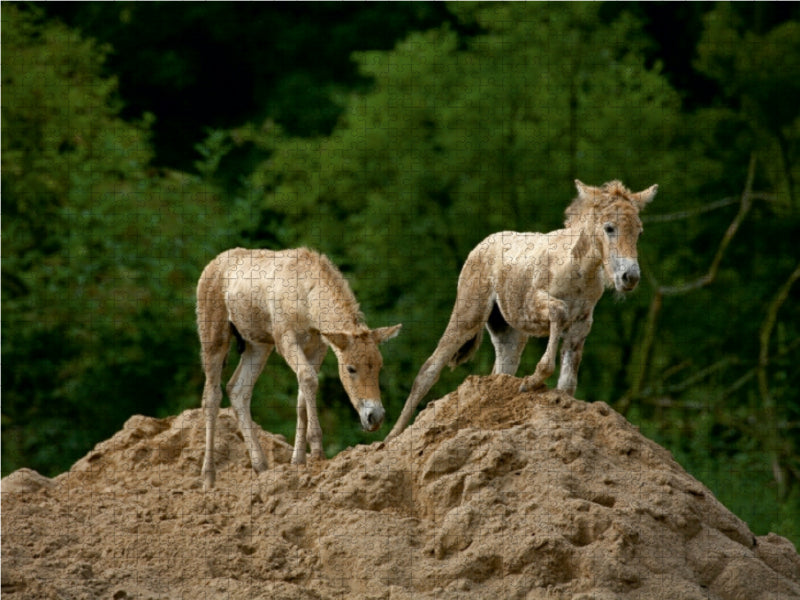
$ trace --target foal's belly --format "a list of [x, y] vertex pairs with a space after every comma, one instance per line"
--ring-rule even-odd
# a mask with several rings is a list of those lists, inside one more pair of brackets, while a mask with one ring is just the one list
[[[497, 303], [505, 320], [514, 328], [530, 336], [537, 337], [548, 337], [550, 333], [550, 310], [545, 302], [536, 302], [531, 296], [527, 295], [519, 298], [513, 298], [510, 303], [502, 298], [497, 297]], [[562, 299], [551, 297], [555, 300], [560, 301], [566, 318], [562, 328], [567, 329], [572, 323], [590, 318], [593, 304], [581, 299], [576, 300]]]
[[548, 337], [550, 332], [550, 321], [549, 320], [534, 319], [536, 320], [520, 320], [515, 323], [510, 323], [511, 326], [527, 335], [535, 337]]
[[518, 298], [506, 298], [498, 297], [496, 301], [501, 313], [508, 324], [515, 329], [521, 331], [527, 335], [537, 337], [548, 337], [550, 329], [550, 322], [544, 311], [534, 311], [532, 306], [527, 306], [524, 297]]

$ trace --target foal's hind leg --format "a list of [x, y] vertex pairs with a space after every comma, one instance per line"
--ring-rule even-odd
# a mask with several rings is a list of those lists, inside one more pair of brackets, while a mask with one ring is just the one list
[[513, 328], [509, 327], [506, 331], [496, 332], [489, 329], [490, 336], [495, 350], [495, 361], [492, 374], [504, 374], [515, 375], [519, 366], [522, 353], [528, 341], [528, 336], [522, 332]]
[[274, 348], [274, 344], [255, 344], [247, 342], [239, 363], [227, 386], [227, 390], [231, 403], [237, 414], [239, 426], [250, 455], [252, 468], [258, 473], [266, 470], [268, 466], [262, 449], [255, 433], [255, 426], [252, 420], [250, 407], [253, 389], [257, 379], [260, 374], [269, 355]]
[[202, 472], [204, 489], [209, 490], [214, 487], [215, 479], [214, 449], [215, 427], [222, 396], [221, 384], [221, 377], [230, 342], [230, 332], [227, 321], [218, 323], [204, 320], [199, 317], [203, 367], [205, 375], [205, 381], [202, 400], [203, 410], [206, 424], [205, 451]]
[[437, 381], [443, 367], [452, 360], [467, 343], [477, 344], [483, 326], [487, 320], [491, 309], [490, 290], [487, 286], [472, 297], [460, 289], [449, 323], [434, 352], [421, 367], [415, 379], [409, 396], [395, 425], [386, 438], [387, 441], [399, 435], [407, 425], [419, 403]]
[[486, 325], [495, 349], [495, 361], [492, 373], [515, 375], [518, 368], [522, 353], [527, 343], [528, 336], [522, 332], [512, 327], [503, 317], [497, 304], [495, 303]]

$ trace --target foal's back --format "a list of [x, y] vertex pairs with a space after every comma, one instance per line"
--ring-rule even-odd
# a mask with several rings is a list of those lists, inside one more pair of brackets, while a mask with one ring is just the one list
[[357, 303], [344, 277], [325, 256], [306, 248], [279, 250], [233, 248], [222, 253], [208, 266], [201, 279], [209, 276], [218, 280], [216, 286], [222, 297], [228, 319], [246, 339], [267, 341], [278, 323], [280, 328], [301, 331], [320, 328], [323, 322], [331, 321], [332, 327], [340, 327], [345, 320], [348, 326], [354, 326], [360, 315]]
[[310, 278], [314, 271], [318, 271], [321, 258], [319, 254], [306, 248], [280, 250], [233, 248], [220, 254], [209, 266], [216, 265], [226, 280], [228, 290], [240, 282], [248, 282], [252, 285], [272, 287], [276, 285], [293, 289], [293, 285], [285, 286], [285, 282], [302, 282]]
[[[522, 298], [532, 289], [539, 289], [559, 297], [575, 295], [573, 288], [577, 278], [584, 277], [584, 290], [587, 278], [593, 282], [595, 274], [582, 272], [585, 267], [582, 263], [581, 240], [579, 233], [568, 229], [560, 229], [546, 233], [505, 231], [492, 234], [483, 240], [469, 255], [461, 274], [461, 280], [474, 278], [488, 282], [495, 293], [506, 298]], [[593, 290], [592, 297], [602, 292], [602, 284], [597, 280]]]

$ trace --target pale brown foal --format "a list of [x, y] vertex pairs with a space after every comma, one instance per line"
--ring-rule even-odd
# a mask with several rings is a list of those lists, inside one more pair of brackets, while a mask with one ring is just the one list
[[449, 323], [433, 354], [421, 367], [399, 419], [386, 439], [392, 439], [405, 428], [418, 404], [438, 379], [445, 363], [453, 367], [469, 359], [479, 347], [484, 326], [488, 329], [496, 354], [493, 373], [515, 374], [529, 336], [549, 337], [547, 347], [533, 374], [524, 378], [520, 391], [539, 389], [554, 371], [559, 338], [563, 338], [558, 389], [574, 394], [585, 339], [591, 329], [593, 309], [607, 286], [622, 292], [632, 291], [639, 282], [640, 272], [637, 257], [637, 241], [643, 227], [637, 213], [656, 195], [657, 184], [639, 193], [633, 193], [616, 180], [599, 187], [588, 186], [576, 180], [578, 195], [566, 210], [565, 228], [547, 233], [500, 232], [489, 236], [470, 253], [459, 276], [456, 301]]
[[206, 423], [206, 448], [202, 470], [205, 489], [213, 488], [215, 480], [214, 449], [215, 424], [222, 397], [221, 375], [232, 337], [237, 337], [242, 357], [226, 388], [256, 472], [267, 469], [266, 459], [254, 433], [250, 405], [253, 387], [270, 353], [276, 348], [296, 374], [298, 381], [297, 425], [292, 464], [305, 464], [307, 441], [313, 458], [323, 458], [322, 435], [316, 408], [318, 373], [329, 346], [333, 349], [339, 364], [339, 376], [364, 429], [375, 432], [381, 425], [386, 414], [380, 400], [379, 373], [383, 363], [378, 344], [397, 335], [401, 325], [370, 330], [365, 324], [357, 302], [344, 277], [326, 257], [306, 248], [278, 251], [235, 248], [222, 253], [208, 264], [201, 275], [197, 289], [197, 317], [205, 379], [203, 406]]

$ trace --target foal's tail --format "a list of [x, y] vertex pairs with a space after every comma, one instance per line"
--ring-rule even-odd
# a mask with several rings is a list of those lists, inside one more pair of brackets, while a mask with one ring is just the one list
[[483, 328], [481, 328], [478, 333], [462, 345], [451, 358], [447, 364], [451, 369], [455, 369], [458, 365], [462, 364], [472, 359], [480, 346], [483, 336]]

